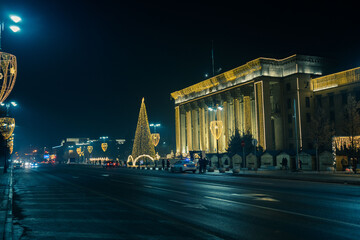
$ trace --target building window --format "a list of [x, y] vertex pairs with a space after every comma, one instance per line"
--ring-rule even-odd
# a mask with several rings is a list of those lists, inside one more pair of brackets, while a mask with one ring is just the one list
[[291, 90], [291, 83], [287, 83], [286, 86], [286, 90], [289, 91]]
[[356, 101], [359, 101], [360, 99], [360, 90], [358, 89], [356, 89], [355, 92]]
[[330, 107], [334, 107], [334, 95], [329, 95], [329, 105]]
[[330, 121], [333, 122], [335, 121], [335, 112], [334, 111], [330, 111]]
[[288, 137], [291, 138], [293, 137], [293, 133], [292, 128], [289, 128], [288, 131]]
[[311, 121], [311, 114], [310, 113], [306, 113], [306, 119], [307, 123], [310, 123]]
[[287, 100], [287, 108], [290, 109], [291, 109], [291, 100], [289, 97]]
[[347, 105], [347, 94], [348, 93], [344, 92], [342, 94], [342, 104], [343, 106]]
[[305, 98], [306, 107], [309, 108], [310, 108], [310, 98], [308, 97]]
[[292, 122], [292, 114], [288, 114], [288, 123], [291, 124]]
[[321, 95], [317, 95], [319, 96], [316, 96], [317, 105], [318, 107], [322, 107]]

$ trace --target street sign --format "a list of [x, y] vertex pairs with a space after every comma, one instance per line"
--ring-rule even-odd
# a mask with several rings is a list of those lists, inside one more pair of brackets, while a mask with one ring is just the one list
[[257, 140], [255, 139], [252, 140], [252, 145], [255, 146], [257, 145]]

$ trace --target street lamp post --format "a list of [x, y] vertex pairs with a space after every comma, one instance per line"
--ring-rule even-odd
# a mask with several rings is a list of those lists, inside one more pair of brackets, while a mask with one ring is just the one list
[[[5, 23], [8, 23], [4, 21], [0, 21], [0, 52], [2, 49], [2, 36], [5, 29]], [[11, 22], [17, 23], [21, 21], [21, 18], [17, 16], [13, 15], [10, 15], [9, 18], [13, 21]], [[16, 32], [20, 31], [20, 28], [16, 25], [11, 25], [8, 27], [12, 30], [10, 31]]]
[[[159, 123], [153, 123], [149, 124], [151, 126], [149, 127], [154, 127], [154, 132], [151, 136], [154, 146], [155, 153], [155, 157], [156, 159], [160, 159], [160, 157], [157, 157], [158, 155], [156, 151], [156, 148], [159, 143], [160, 139], [160, 134], [158, 133], [156, 133], [156, 128], [161, 126], [161, 124]], [[146, 168], [147, 166], [147, 159], [146, 161]]]
[[18, 105], [14, 102], [10, 102], [12, 103], [1, 103], [0, 105], [6, 107], [6, 115], [5, 117], [0, 119], [1, 129], [1, 134], [3, 135], [4, 141], [5, 152], [4, 169], [4, 173], [8, 172], [7, 171], [8, 165], [8, 157], [9, 157], [7, 152], [8, 142], [13, 140], [10, 139], [10, 137], [14, 134], [12, 134], [15, 128], [15, 119], [9, 117], [9, 108], [11, 107], [15, 107]]
[[221, 135], [223, 128], [223, 123], [220, 119], [220, 121], [217, 120], [217, 112], [218, 110], [221, 111], [223, 110], [223, 107], [216, 105], [216, 108], [209, 107], [208, 109], [210, 112], [213, 111], [215, 112], [215, 121], [211, 121], [210, 124], [210, 129], [213, 136], [216, 140], [216, 146], [218, 162], [218, 167], [220, 168], [221, 166], [221, 162], [219, 158], [218, 141]]

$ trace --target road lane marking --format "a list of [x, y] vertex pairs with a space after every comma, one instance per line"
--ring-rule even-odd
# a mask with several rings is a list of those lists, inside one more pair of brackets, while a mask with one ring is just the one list
[[124, 181], [116, 180], [111, 180], [109, 181], [121, 183], [130, 184], [131, 185], [135, 183], [133, 183]]
[[146, 185], [143, 186], [147, 188], [152, 188], [154, 189], [166, 191], [178, 193], [186, 195], [190, 194], [185, 192], [179, 191], [168, 189], [157, 187]]
[[202, 209], [207, 209], [204, 205], [200, 204], [195, 204], [185, 203], [180, 201], [169, 199], [169, 201], [176, 203], [182, 204], [184, 208], [185, 207], [189, 208]]
[[226, 202], [230, 203], [235, 204], [252, 207], [268, 210], [293, 215], [320, 220], [334, 223], [351, 226], [352, 227], [356, 227], [356, 228], [360, 227], [360, 225], [352, 223], [340, 221], [332, 219], [331, 219], [305, 214], [295, 212], [284, 210], [268, 207], [252, 204], [248, 203], [238, 202], [230, 200], [224, 199], [208, 196], [203, 196], [206, 198], [214, 200]]
[[169, 201], [181, 204], [186, 204], [186, 203], [175, 200], [170, 199]]
[[101, 174], [102, 177], [108, 177], [110, 175], [108, 174]]
[[230, 195], [235, 196], [250, 198], [254, 200], [268, 201], [273, 202], [279, 202], [279, 200], [273, 198], [269, 195], [265, 194], [253, 193], [244, 193], [242, 194], [234, 193]]

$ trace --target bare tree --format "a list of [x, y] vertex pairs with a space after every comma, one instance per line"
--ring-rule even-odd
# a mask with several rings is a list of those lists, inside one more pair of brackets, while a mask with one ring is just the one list
[[356, 162], [355, 157], [358, 149], [358, 143], [356, 137], [360, 135], [360, 116], [359, 112], [360, 108], [360, 102], [356, 101], [355, 97], [351, 96], [348, 96], [347, 103], [347, 104], [344, 110], [345, 110], [344, 123], [344, 128], [343, 130], [345, 134], [349, 137], [349, 144], [348, 148], [350, 157], [354, 159], [352, 163], [355, 171], [356, 173]]
[[323, 109], [319, 107], [315, 113], [315, 114], [311, 119], [311, 129], [309, 132], [310, 137], [312, 138], [315, 146], [316, 152], [316, 168], [319, 172], [320, 170], [320, 166], [318, 154], [318, 151], [331, 150], [332, 142], [332, 137], [333, 137], [335, 133], [333, 124], [330, 122], [326, 115], [324, 110]]

